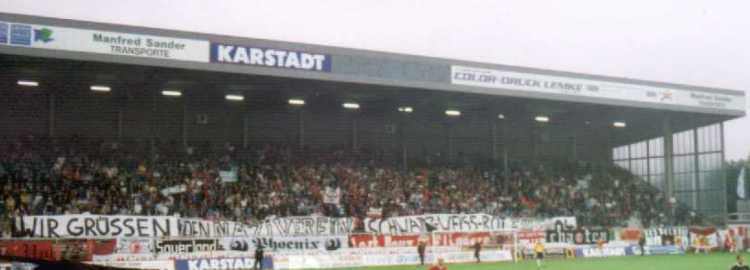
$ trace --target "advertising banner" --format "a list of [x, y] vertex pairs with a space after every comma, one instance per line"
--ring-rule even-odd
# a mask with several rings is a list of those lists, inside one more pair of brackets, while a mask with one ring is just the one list
[[153, 239], [124, 238], [118, 238], [116, 241], [116, 247], [113, 253], [122, 254], [152, 254], [156, 252], [155, 244]]
[[364, 234], [349, 235], [349, 241], [352, 246], [356, 248], [379, 247], [416, 247], [420, 241], [431, 242], [431, 236], [425, 235], [424, 237], [417, 234], [411, 235], [386, 235]]
[[215, 63], [236, 64], [243, 65], [289, 69], [324, 72], [331, 72], [332, 60], [331, 55], [307, 52], [275, 48], [265, 48], [257, 46], [211, 43], [210, 48], [210, 62]]
[[[307, 252], [300, 254], [283, 254], [274, 256], [274, 264], [277, 269], [300, 269], [323, 268], [332, 268], [351, 267], [419, 264], [419, 257], [414, 248], [410, 247], [398, 247], [394, 248], [373, 248], [343, 249], [331, 253]], [[438, 257], [443, 259], [448, 263], [471, 262], [475, 261], [474, 255], [473, 251], [454, 247], [431, 247], [426, 255], [425, 262], [429, 264], [434, 263]], [[509, 250], [493, 249], [482, 250], [480, 258], [484, 261], [488, 262], [495, 261], [512, 261], [512, 255]]]
[[602, 242], [607, 243], [610, 239], [610, 231], [605, 228], [597, 229], [575, 228], [566, 226], [561, 223], [557, 223], [554, 229], [550, 229], [545, 232], [545, 243], [563, 243], [580, 245], [595, 244]]
[[257, 247], [262, 246], [265, 251], [276, 252], [292, 252], [309, 250], [332, 251], [350, 247], [346, 236], [317, 236], [303, 237], [299, 237], [267, 237], [245, 238], [222, 238], [222, 245], [225, 250], [240, 251], [254, 251]]
[[451, 83], [453, 84], [527, 92], [562, 95], [576, 97], [586, 97], [649, 103], [660, 105], [678, 105], [696, 107], [743, 111], [745, 107], [745, 97], [741, 95], [734, 95], [669, 87], [660, 87], [608, 81], [586, 79], [521, 72], [471, 67], [453, 65], [451, 69]]
[[518, 243], [523, 246], [529, 246], [537, 241], [542, 241], [542, 243], [545, 239], [546, 235], [544, 230], [534, 230], [532, 231], [526, 230], [522, 231], [517, 232], [517, 235]]
[[138, 34], [63, 27], [9, 22], [0, 22], [0, 45], [45, 49], [127, 56], [158, 59], [199, 62], [208, 63], [209, 57], [209, 42], [205, 40], [198, 40]]
[[109, 261], [89, 262], [90, 264], [95, 265], [110, 267], [126, 269], [137, 269], [160, 270], [174, 270], [174, 263], [170, 260], [146, 260], [142, 261]]
[[185, 253], [208, 252], [218, 251], [223, 250], [223, 247], [217, 239], [184, 239], [180, 240], [155, 240], [155, 249], [156, 253]]
[[575, 253], [576, 257], [613, 257], [620, 256], [633, 255], [631, 248], [627, 247], [580, 247], [575, 249]]
[[618, 230], [617, 231], [619, 236], [619, 240], [632, 242], [637, 243], [641, 238], [643, 234], [642, 233], [640, 229], [632, 228], [623, 228]]
[[691, 244], [691, 240], [688, 228], [686, 227], [664, 227], [660, 228], [656, 228], [646, 229], [642, 232], [644, 236], [646, 241], [646, 245], [651, 246], [673, 245], [679, 243], [680, 246], [688, 246]]
[[[244, 257], [239, 258], [212, 258], [200, 259], [178, 260], [174, 261], [174, 270], [235, 270], [252, 269], [255, 262], [255, 258]], [[269, 257], [266, 264], [264, 260], [264, 269], [273, 269], [272, 264]]]
[[[644, 255], [678, 255], [686, 253], [681, 247], [675, 245], [657, 246], [644, 246]], [[631, 246], [630, 249], [631, 249], [630, 254], [636, 255], [640, 255], [641, 251], [639, 246]]]
[[110, 254], [114, 253], [115, 247], [115, 240], [88, 240], [68, 239], [66, 240], [4, 240], [0, 241], [0, 255], [5, 256], [12, 256], [55, 261], [59, 260], [82, 261], [88, 261], [92, 259], [92, 256]]
[[0, 255], [5, 256], [12, 256], [21, 257], [44, 260], [59, 260], [60, 258], [59, 250], [55, 248], [51, 240], [30, 241], [14, 240], [12, 241], [0, 241]]

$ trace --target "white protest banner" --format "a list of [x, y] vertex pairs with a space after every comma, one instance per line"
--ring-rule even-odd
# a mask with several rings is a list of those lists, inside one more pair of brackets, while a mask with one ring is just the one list
[[256, 224], [249, 225], [237, 222], [217, 221], [210, 221], [195, 219], [179, 219], [179, 228], [180, 236], [189, 237], [210, 237], [214, 238], [227, 237], [246, 237], [269, 236], [320, 236], [345, 235], [349, 233], [353, 230], [354, 222], [352, 218], [339, 218], [304, 216], [297, 216], [293, 217], [287, 217], [268, 219]]
[[185, 192], [187, 189], [185, 184], [180, 184], [182, 185], [177, 185], [165, 188], [161, 190], [161, 194], [165, 196], [171, 195]]
[[237, 168], [234, 167], [229, 170], [223, 171], [225, 170], [220, 170], [219, 173], [221, 181], [226, 183], [229, 182], [236, 182], [238, 179], [238, 173]]
[[354, 218], [339, 218], [307, 216], [297, 216], [291, 217], [277, 218], [265, 221], [260, 224], [250, 225], [253, 230], [253, 235], [258, 236], [320, 236], [345, 235], [352, 232], [354, 228]]
[[366, 218], [364, 222], [365, 231], [369, 233], [400, 234], [426, 233], [430, 231], [443, 232], [476, 232], [489, 231], [512, 230], [518, 229], [535, 230], [548, 228], [552, 228], [556, 223], [561, 222], [565, 225], [575, 227], [576, 223], [575, 217], [560, 217], [545, 219], [522, 219], [501, 217], [484, 214], [432, 214], [427, 215], [396, 217], [384, 219], [376, 218]]
[[337, 188], [327, 187], [323, 195], [323, 202], [326, 204], [339, 204], [340, 200], [341, 193], [340, 188]]
[[577, 221], [575, 217], [553, 217], [551, 218], [513, 218], [511, 222], [513, 229], [534, 230], [540, 230], [553, 229], [560, 224], [564, 227], [569, 228], [577, 228]]
[[23, 232], [24, 237], [38, 238], [94, 239], [127, 237], [140, 238], [178, 236], [177, 223], [177, 218], [168, 216], [157, 216], [89, 215], [84, 214], [78, 215], [36, 216], [25, 216], [17, 220], [15, 229], [19, 232]]
[[183, 237], [192, 237], [215, 238], [229, 236], [248, 236], [253, 235], [249, 225], [237, 222], [225, 221], [216, 221], [182, 218], [178, 220], [179, 235]]

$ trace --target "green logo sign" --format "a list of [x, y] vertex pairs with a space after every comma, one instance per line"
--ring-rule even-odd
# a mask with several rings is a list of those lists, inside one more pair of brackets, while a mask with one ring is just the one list
[[52, 36], [53, 32], [51, 29], [47, 28], [43, 28], [39, 29], [35, 29], [34, 32], [34, 41], [40, 41], [46, 43], [53, 41], [53, 40]]

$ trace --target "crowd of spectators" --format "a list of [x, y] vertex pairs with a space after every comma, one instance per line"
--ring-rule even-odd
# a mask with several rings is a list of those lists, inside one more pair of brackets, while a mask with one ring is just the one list
[[268, 145], [254, 149], [241, 149], [228, 143], [216, 149], [207, 143], [191, 147], [185, 147], [173, 142], [146, 141], [123, 144], [89, 140], [78, 137], [59, 139], [25, 137], [18, 139], [0, 141], [0, 212], [6, 221], [20, 215], [91, 214], [164, 215], [232, 220], [250, 223], [272, 216], [313, 215], [367, 217], [385, 217], [429, 213], [483, 213], [519, 217], [577, 216], [582, 224], [603, 226], [622, 225], [635, 215], [646, 226], [665, 223], [675, 211], [657, 190], [625, 171], [611, 166], [597, 166], [576, 162], [518, 162], [508, 174], [495, 170], [483, 170], [469, 167], [421, 166], [406, 170], [373, 161], [369, 155], [338, 150], [300, 154], [288, 147]]

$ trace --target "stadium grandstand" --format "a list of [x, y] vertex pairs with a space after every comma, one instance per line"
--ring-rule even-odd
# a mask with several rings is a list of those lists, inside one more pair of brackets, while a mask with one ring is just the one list
[[[183, 270], [220, 258], [248, 269], [252, 250], [264, 245], [269, 264], [279, 268], [317, 268], [374, 265], [417, 264], [416, 245], [428, 241], [431, 254], [456, 262], [473, 260], [466, 247], [480, 243], [489, 247], [487, 261], [521, 260], [534, 242], [543, 240], [552, 253], [562, 256], [632, 255], [643, 238], [654, 254], [684, 252], [705, 235], [716, 236], [704, 244], [718, 249], [726, 239], [748, 241], [745, 226], [728, 227], [724, 162], [723, 122], [744, 116], [745, 93], [741, 91], [351, 49], [0, 13], [0, 227], [6, 251], [24, 245], [57, 251], [31, 254], [19, 251], [13, 255], [52, 260], [73, 259], [117, 266], [120, 261], [142, 262], [134, 267]], [[389, 249], [410, 255], [394, 262], [384, 252]], [[59, 250], [77, 250], [72, 256]]]

